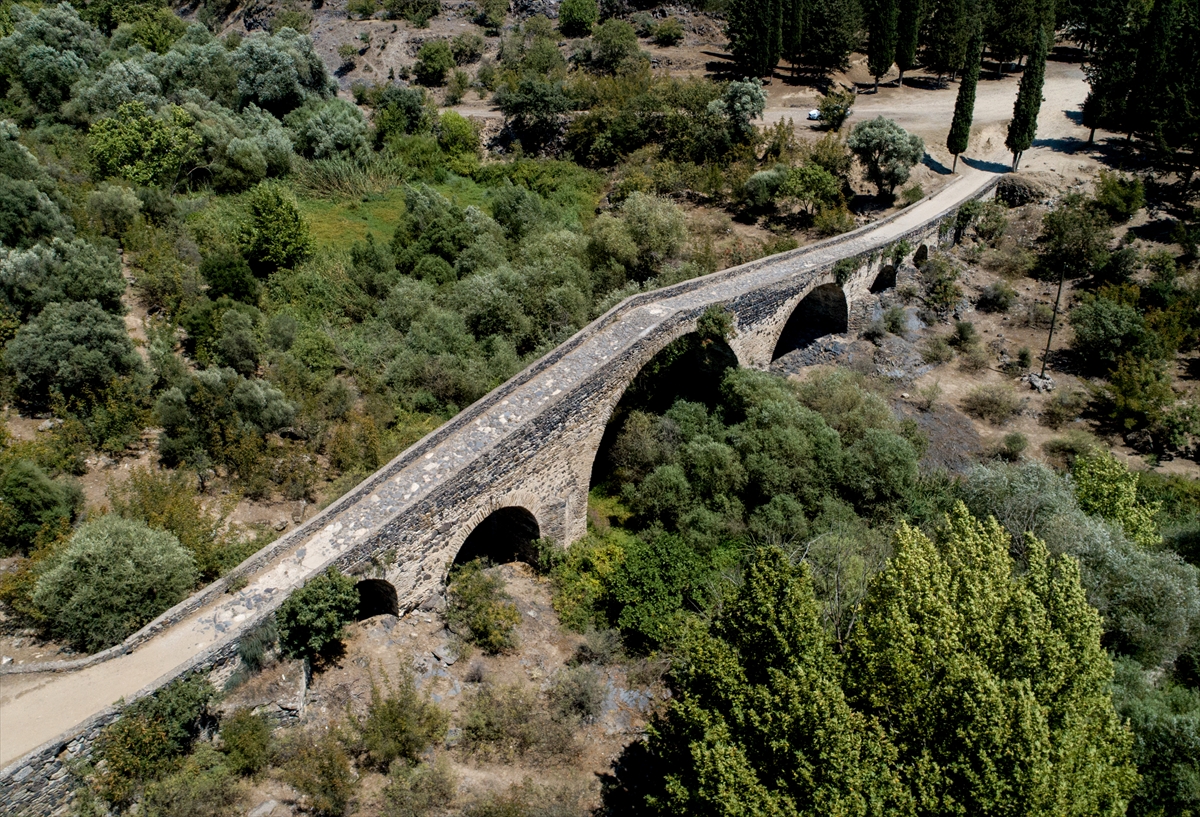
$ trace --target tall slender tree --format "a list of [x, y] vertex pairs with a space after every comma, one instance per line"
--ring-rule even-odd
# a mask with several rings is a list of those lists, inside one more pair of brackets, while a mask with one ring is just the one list
[[939, 77], [948, 74], [953, 75], [963, 69], [966, 63], [967, 45], [971, 35], [970, 14], [967, 0], [937, 0], [926, 16], [927, 21], [922, 30], [920, 61], [928, 70], [938, 73]]
[[782, 13], [782, 57], [793, 65], [793, 74], [801, 61], [803, 52], [808, 0], [783, 0]]
[[808, 5], [804, 29], [803, 58], [805, 63], [826, 70], [842, 70], [847, 67], [849, 55], [858, 47], [862, 9], [858, 0], [821, 0]]
[[789, 0], [767, 0], [768, 29], [767, 48], [767, 73], [763, 76], [772, 76], [783, 53], [784, 12]]
[[896, 54], [898, 19], [899, 12], [898, 0], [868, 0], [864, 5], [864, 9], [868, 32], [868, 67], [875, 80], [875, 91], [877, 92], [880, 78], [889, 71], [895, 60]]
[[735, 0], [729, 4], [727, 32], [733, 57], [740, 71], [750, 76], [758, 77], [767, 76], [772, 73], [778, 61], [782, 38], [782, 0]]
[[966, 63], [964, 67], [956, 100], [953, 118], [947, 141], [947, 147], [954, 157], [952, 172], [956, 172], [958, 157], [968, 146], [976, 95], [976, 89], [981, 69], [982, 49], [982, 27], [977, 17], [972, 24], [974, 29], [966, 50]]
[[1005, 145], [1013, 154], [1012, 170], [1018, 170], [1021, 154], [1031, 146], [1036, 134], [1045, 76], [1045, 66], [1048, 49], [1049, 34], [1043, 29], [1038, 30], [1028, 62], [1021, 80], [1014, 108], [1014, 114], [1009, 126]]
[[899, 70], [898, 86], [902, 86], [905, 72], [916, 67], [920, 33], [925, 21], [928, 9], [926, 0], [898, 0], [898, 15], [895, 62]]

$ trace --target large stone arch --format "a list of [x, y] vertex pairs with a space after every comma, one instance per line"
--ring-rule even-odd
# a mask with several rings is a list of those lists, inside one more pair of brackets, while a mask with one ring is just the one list
[[[540, 538], [548, 527], [540, 498], [528, 491], [515, 491], [498, 497], [490, 498], [450, 537], [446, 550], [448, 557], [445, 567], [447, 571], [454, 564], [480, 556], [496, 560], [509, 557], [509, 547], [518, 538], [533, 540]], [[479, 541], [479, 536], [495, 536], [504, 540], [497, 542]], [[513, 549], [517, 558], [529, 555], [520, 553], [518, 547]]]
[[846, 333], [849, 328], [849, 304], [844, 288], [835, 282], [826, 282], [813, 287], [781, 313], [789, 315], [776, 337], [770, 358], [772, 362], [791, 351], [800, 348], [825, 335]]
[[[616, 416], [630, 390], [643, 372], [673, 344], [696, 333], [696, 320], [681, 324], [672, 331], [663, 333], [656, 342], [643, 347], [624, 370], [624, 375], [610, 389], [603, 403], [596, 408], [593, 431], [587, 442], [586, 472], [580, 474], [582, 484], [591, 487], [599, 454], [603, 449], [610, 432], [610, 425]], [[738, 367], [746, 365], [742, 353], [734, 342], [722, 342], [730, 364]]]

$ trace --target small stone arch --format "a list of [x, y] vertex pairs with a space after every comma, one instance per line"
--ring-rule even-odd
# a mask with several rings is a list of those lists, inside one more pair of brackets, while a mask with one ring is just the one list
[[887, 264], [882, 267], [872, 283], [869, 290], [874, 295], [895, 287], [897, 282], [897, 265]]
[[362, 620], [384, 614], [399, 615], [398, 595], [395, 587], [388, 581], [381, 579], [363, 579], [357, 583], [356, 588], [359, 597], [358, 620]]
[[919, 268], [928, 260], [930, 251], [928, 245], [922, 242], [918, 247], [914, 253], [913, 258], [913, 265]]
[[489, 502], [472, 516], [451, 541], [451, 550], [454, 555], [451, 564], [459, 564], [481, 557], [500, 563], [518, 560], [529, 560], [536, 556], [533, 545], [542, 535], [542, 525], [535, 510], [541, 504], [535, 496], [526, 492], [517, 492], [497, 501]]
[[846, 333], [849, 325], [849, 308], [844, 290], [837, 283], [827, 283], [816, 287], [806, 294], [794, 308], [779, 337], [771, 358], [772, 362], [790, 352], [808, 345], [817, 339], [826, 335]]

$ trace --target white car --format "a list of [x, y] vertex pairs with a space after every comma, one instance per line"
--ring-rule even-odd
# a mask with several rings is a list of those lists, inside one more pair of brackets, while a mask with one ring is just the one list
[[821, 120], [821, 114], [818, 109], [813, 109], [808, 112], [807, 117], [808, 120]]

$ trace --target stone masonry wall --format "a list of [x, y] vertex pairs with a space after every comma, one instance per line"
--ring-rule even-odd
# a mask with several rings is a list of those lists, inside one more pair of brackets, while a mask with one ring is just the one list
[[[587, 495], [592, 464], [609, 417], [631, 380], [668, 343], [695, 329], [697, 319], [710, 305], [721, 304], [733, 314], [736, 333], [730, 343], [742, 366], [766, 369], [782, 328], [805, 295], [815, 287], [835, 281], [835, 247], [853, 241], [854, 236], [820, 245], [824, 257], [813, 263], [814, 248], [805, 248], [626, 300], [573, 338], [394, 460], [317, 517], [240, 566], [232, 575], [247, 575], [299, 545], [303, 556], [305, 537], [336, 539], [336, 554], [326, 561], [352, 573], [385, 578], [395, 586], [402, 612], [439, 598], [451, 562], [468, 533], [494, 510], [508, 506], [524, 507], [536, 518], [542, 535], [566, 544], [586, 534]], [[22, 817], [63, 812], [74, 785], [66, 768], [72, 760], [88, 755], [98, 733], [120, 713], [111, 707], [0, 771], [0, 813]], [[237, 636], [272, 614], [285, 597], [282, 593], [253, 608], [222, 643], [198, 654], [134, 696], [132, 701], [191, 671], [211, 671], [236, 659]], [[875, 298], [868, 290], [885, 262], [885, 246], [854, 257], [858, 266], [841, 284], [849, 305], [852, 327], [862, 319], [855, 305]], [[230, 576], [167, 613], [112, 652], [119, 655], [226, 590]], [[946, 235], [953, 212], [943, 213], [894, 240], [935, 247]], [[438, 456], [453, 438], [485, 431], [500, 435], [491, 446], [480, 445], [467, 462], [462, 455]], [[611, 356], [598, 349], [582, 362], [569, 357], [601, 329], [616, 336]], [[585, 368], [566, 395], [551, 389], [555, 381], [545, 376], [567, 363]], [[546, 395], [538, 391], [509, 406], [519, 389], [539, 377], [547, 381]], [[773, 272], [774, 280], [748, 289], [740, 282], [760, 271]], [[506, 416], [522, 423], [519, 434], [502, 434]], [[361, 519], [384, 519], [383, 524], [342, 522], [351, 511]], [[404, 506], [388, 505], [404, 490]], [[975, 195], [990, 197], [994, 183]]]

